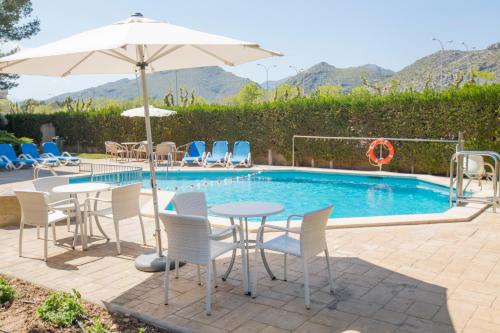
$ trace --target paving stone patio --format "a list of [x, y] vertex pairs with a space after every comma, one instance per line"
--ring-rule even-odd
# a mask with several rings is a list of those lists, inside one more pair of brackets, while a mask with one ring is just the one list
[[[72, 233], [67, 233], [65, 225], [57, 226], [58, 245], [49, 244], [49, 259], [47, 263], [42, 261], [43, 241], [36, 239], [36, 229], [28, 229], [25, 237], [23, 258], [17, 257], [19, 229], [14, 226], [0, 227], [0, 273], [25, 279], [41, 285], [60, 290], [78, 289], [86, 299], [113, 308], [119, 307], [130, 312], [138, 311], [159, 321], [200, 332], [340, 332], [348, 330], [370, 332], [500, 332], [500, 214], [488, 211], [471, 222], [461, 223], [341, 229], [328, 230], [327, 235], [335, 281], [335, 295], [328, 292], [325, 258], [319, 256], [310, 263], [312, 307], [308, 311], [304, 306], [300, 264], [292, 259], [289, 263], [288, 282], [282, 281], [282, 255], [270, 253], [268, 258], [278, 280], [271, 281], [264, 273], [260, 264], [259, 296], [255, 299], [243, 295], [239, 260], [227, 282], [218, 280], [218, 287], [213, 289], [213, 312], [210, 317], [204, 314], [204, 286], [198, 286], [195, 266], [188, 264], [180, 269], [180, 278], [176, 279], [171, 274], [169, 305], [162, 305], [162, 273], [145, 273], [134, 269], [133, 258], [151, 248], [142, 246], [138, 220], [124, 220], [121, 226], [123, 255], [117, 256], [113, 238], [108, 244], [96, 235], [88, 251], [71, 250]], [[153, 244], [153, 221], [146, 218], [148, 244]], [[226, 257], [217, 261], [217, 270], [221, 275], [230, 260]], [[112, 234], [112, 223], [103, 222], [104, 229]]]

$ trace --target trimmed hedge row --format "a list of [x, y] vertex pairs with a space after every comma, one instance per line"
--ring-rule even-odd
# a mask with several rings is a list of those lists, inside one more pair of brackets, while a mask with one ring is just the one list
[[[427, 138], [456, 139], [459, 131], [463, 131], [466, 141], [466, 148], [500, 150], [500, 85], [470, 86], [438, 92], [433, 91], [396, 93], [385, 95], [351, 94], [327, 97], [299, 98], [287, 101], [241, 106], [207, 105], [193, 106], [181, 109], [173, 117], [151, 118], [154, 142], [175, 141], [179, 145], [196, 139], [211, 142], [218, 139], [226, 139], [231, 142], [242, 139], [251, 141], [254, 161], [267, 161], [268, 150], [272, 149], [277, 163], [291, 163], [291, 147], [293, 134], [309, 135]], [[121, 142], [145, 139], [144, 119], [121, 117], [117, 107], [83, 113], [23, 114], [12, 114], [7, 116], [8, 121], [7, 130], [19, 136], [33, 137], [38, 142], [41, 136], [40, 125], [52, 122], [58, 135], [64, 138], [68, 149], [84, 152], [103, 152], [105, 140], [111, 140]], [[334, 167], [351, 168], [370, 168], [365, 155], [369, 142], [339, 141], [298, 140], [296, 146], [297, 162], [308, 165], [312, 158], [317, 165], [326, 167], [332, 159]], [[407, 172], [436, 173], [444, 174], [447, 170], [449, 159], [455, 148], [451, 145], [423, 143], [418, 144], [395, 142], [396, 155], [388, 169]]]

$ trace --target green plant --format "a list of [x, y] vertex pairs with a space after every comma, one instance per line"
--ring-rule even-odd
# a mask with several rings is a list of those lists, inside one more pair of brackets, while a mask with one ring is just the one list
[[85, 327], [85, 331], [88, 333], [104, 333], [108, 332], [108, 330], [106, 326], [101, 322], [100, 318], [96, 317], [94, 317], [91, 322], [91, 325]]
[[14, 300], [15, 296], [15, 289], [4, 279], [0, 277], [0, 304], [7, 303], [5, 302], [10, 302], [10, 303]]
[[84, 313], [84, 309], [80, 301], [81, 296], [79, 292], [73, 289], [72, 293], [62, 292], [53, 292], [49, 294], [42, 305], [37, 310], [37, 315], [44, 321], [50, 322], [52, 324], [58, 326], [69, 326], [75, 323]]
[[20, 153], [20, 145], [23, 143], [32, 143], [33, 141], [32, 139], [25, 137], [18, 138], [12, 133], [2, 130], [0, 130], [0, 143], [5, 143], [10, 144], [13, 146], [17, 153]]
[[139, 327], [141, 328], [138, 328], [137, 333], [145, 333], [146, 331], [147, 330], [143, 327]]

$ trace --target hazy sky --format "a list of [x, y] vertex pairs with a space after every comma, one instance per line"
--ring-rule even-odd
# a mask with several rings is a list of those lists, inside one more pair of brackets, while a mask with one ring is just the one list
[[[459, 42], [464, 41], [472, 47], [483, 48], [500, 40], [500, 0], [320, 0], [180, 0], [78, 0], [33, 0], [34, 14], [41, 20], [41, 32], [29, 40], [21, 41], [21, 47], [33, 47], [63, 38], [75, 33], [109, 24], [127, 17], [134, 12], [141, 12], [147, 17], [163, 20], [190, 28], [245, 40], [258, 42], [263, 47], [284, 53], [286, 57], [266, 59], [263, 63], [278, 66], [270, 71], [270, 79], [275, 80], [295, 73], [288, 65], [306, 68], [323, 60], [337, 67], [357, 66], [370, 63], [398, 71], [421, 57], [437, 50], [438, 43], [430, 41], [432, 37], [456, 41], [445, 48], [464, 48]], [[74, 91], [122, 78], [127, 76], [76, 76], [65, 78], [53, 78], [25, 76], [19, 80], [19, 86], [10, 92], [10, 98], [17, 99], [33, 98], [44, 99], [65, 92]], [[227, 69], [239, 75], [260, 82], [265, 81], [265, 71], [254, 63]]]

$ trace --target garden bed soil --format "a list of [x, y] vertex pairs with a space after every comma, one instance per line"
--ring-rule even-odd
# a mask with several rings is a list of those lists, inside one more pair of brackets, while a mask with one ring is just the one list
[[[37, 308], [41, 305], [51, 290], [43, 287], [37, 286], [25, 281], [0, 275], [14, 287], [16, 292], [16, 297], [12, 303], [0, 305], [0, 333], [60, 333], [82, 333], [82, 328], [77, 325], [66, 327], [55, 327], [39, 319], [36, 313]], [[163, 331], [143, 323], [132, 317], [128, 317], [117, 313], [111, 313], [103, 307], [86, 301], [81, 301], [86, 313], [86, 318], [83, 318], [80, 322], [85, 325], [91, 318], [98, 317], [103, 324], [107, 327], [108, 332], [125, 333], [137, 333], [140, 328], [143, 328], [145, 333], [158, 333]]]

